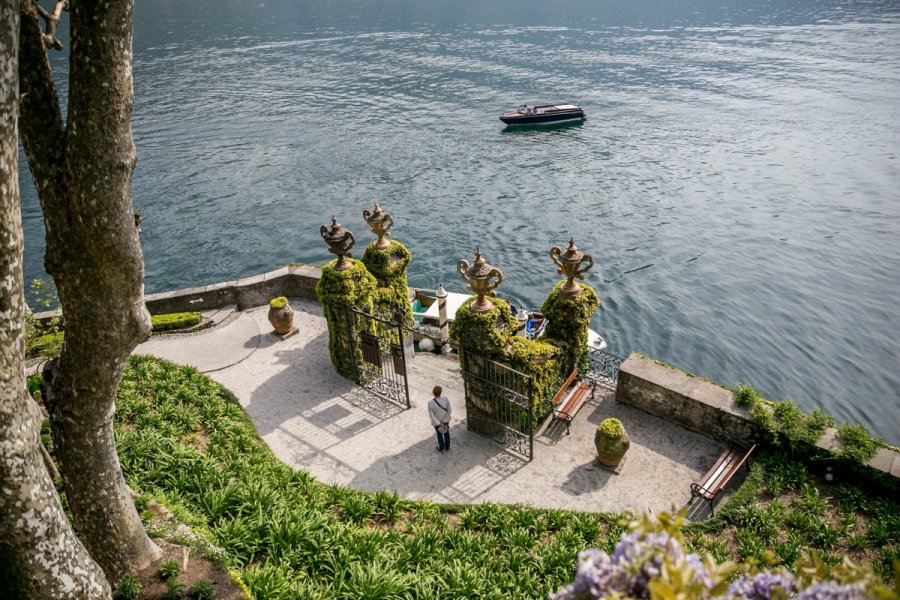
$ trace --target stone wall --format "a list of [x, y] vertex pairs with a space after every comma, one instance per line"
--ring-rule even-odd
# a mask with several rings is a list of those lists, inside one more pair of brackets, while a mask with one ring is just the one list
[[[632, 353], [620, 366], [616, 400], [644, 411], [725, 444], [747, 447], [753, 443], [760, 432], [746, 409], [737, 405], [733, 400], [731, 390]], [[900, 479], [900, 453], [894, 448], [880, 448], [866, 464], [870, 469]], [[836, 429], [828, 428], [816, 444], [821, 449], [837, 452], [840, 445]]]
[[266, 305], [271, 298], [279, 296], [294, 297], [317, 300], [315, 288], [321, 276], [321, 268], [305, 265], [295, 265], [285, 267], [266, 273], [228, 282], [224, 282], [149, 295], [144, 298], [150, 314], [161, 314], [207, 310], [228, 305], [235, 305], [242, 310], [250, 307]]
[[617, 401], [633, 406], [651, 414], [726, 444], [751, 445], [757, 432], [757, 427], [746, 410], [733, 402], [731, 391], [678, 370], [660, 364], [632, 353], [620, 366], [616, 397]]

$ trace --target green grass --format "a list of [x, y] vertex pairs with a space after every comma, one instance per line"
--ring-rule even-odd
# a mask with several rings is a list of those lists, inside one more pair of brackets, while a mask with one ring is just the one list
[[[304, 471], [294, 471], [276, 459], [231, 394], [194, 369], [147, 357], [132, 357], [124, 376], [117, 401], [116, 434], [122, 466], [130, 486], [144, 499], [153, 498], [170, 509], [204, 541], [223, 549], [225, 565], [237, 571], [256, 598], [539, 598], [573, 581], [577, 552], [589, 546], [611, 551], [625, 528], [624, 515], [583, 513], [491, 504], [445, 505], [406, 500], [390, 491], [370, 493], [320, 483]], [[900, 516], [897, 505], [849, 483], [834, 487], [833, 495], [823, 495], [815, 484], [817, 477], [789, 455], [760, 453], [745, 483], [717, 510], [716, 517], [686, 528], [688, 547], [721, 560], [754, 560], [791, 566], [804, 551], [819, 549], [828, 565], [843, 555], [871, 564], [889, 578], [891, 559], [900, 553]]]

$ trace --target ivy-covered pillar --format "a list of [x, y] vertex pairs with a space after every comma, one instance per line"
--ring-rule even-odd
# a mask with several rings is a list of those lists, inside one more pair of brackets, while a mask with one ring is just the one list
[[376, 288], [376, 281], [361, 261], [349, 259], [350, 266], [341, 270], [334, 268], [339, 261], [335, 259], [323, 268], [321, 278], [316, 287], [317, 296], [322, 305], [328, 328], [329, 336], [328, 347], [333, 366], [338, 374], [351, 379], [355, 377], [355, 363], [363, 360], [359, 349], [351, 343], [350, 331], [351, 321], [349, 313], [350, 307], [356, 307], [371, 313], [373, 309], [373, 294]]
[[350, 251], [355, 242], [355, 237], [349, 230], [345, 229], [332, 217], [332, 227], [323, 225], [319, 231], [329, 247], [329, 251], [338, 257], [323, 268], [321, 278], [316, 287], [317, 296], [322, 305], [329, 332], [329, 351], [333, 365], [337, 373], [348, 378], [355, 378], [355, 364], [362, 361], [362, 355], [356, 345], [351, 343], [351, 335], [350, 328], [355, 320], [351, 318], [350, 310], [353, 306], [371, 314], [373, 309], [373, 294], [376, 287], [376, 281], [362, 262], [350, 258]]
[[552, 341], [564, 350], [560, 360], [561, 374], [566, 375], [576, 367], [583, 369], [587, 366], [588, 350], [587, 346], [589, 325], [592, 316], [600, 304], [600, 299], [594, 290], [588, 285], [574, 280], [583, 279], [584, 275], [593, 265], [593, 257], [580, 251], [571, 238], [565, 253], [557, 245], [551, 248], [549, 254], [558, 268], [558, 273], [566, 276], [566, 280], [557, 284], [551, 291], [541, 309], [548, 322], [544, 336], [548, 341]]
[[502, 360], [505, 350], [515, 335], [517, 323], [508, 304], [502, 301], [492, 303], [492, 307], [487, 310], [477, 311], [472, 309], [472, 305], [477, 302], [477, 298], [471, 298], [463, 303], [457, 311], [455, 318], [450, 327], [450, 336], [459, 343], [461, 353], [469, 351], [487, 358]]
[[376, 311], [380, 314], [393, 316], [394, 311], [399, 308], [402, 312], [402, 317], [408, 326], [412, 324], [412, 315], [408, 292], [407, 277], [407, 267], [411, 259], [411, 254], [401, 243], [393, 240], [387, 242], [386, 248], [379, 248], [376, 240], [368, 245], [362, 258], [362, 262], [370, 273], [375, 277], [377, 287], [374, 292], [373, 300]]
[[580, 282], [575, 284], [580, 288], [580, 293], [574, 296], [561, 291], [566, 282], [560, 282], [552, 290], [540, 308], [548, 322], [543, 337], [544, 341], [552, 341], [563, 350], [559, 360], [560, 368], [566, 375], [577, 366], [582, 369], [586, 367], [588, 332], [592, 315], [600, 305], [600, 299], [591, 286]]

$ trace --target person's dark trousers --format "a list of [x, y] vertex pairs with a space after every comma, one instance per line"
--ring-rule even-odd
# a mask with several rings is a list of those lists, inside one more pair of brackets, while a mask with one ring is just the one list
[[444, 451], [450, 449], [450, 437], [449, 430], [443, 434], [438, 430], [439, 426], [434, 426], [437, 435], [438, 445], [437, 447], [438, 451]]

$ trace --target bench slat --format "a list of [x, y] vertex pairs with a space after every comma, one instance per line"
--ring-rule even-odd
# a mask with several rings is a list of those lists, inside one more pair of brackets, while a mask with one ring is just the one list
[[736, 472], [745, 464], [756, 447], [755, 443], [749, 450], [745, 452], [729, 447], [717, 460], [710, 470], [697, 482], [691, 485], [692, 500], [698, 496], [709, 502], [711, 510], [714, 501], [721, 489], [725, 487]]
[[572, 392], [562, 404], [555, 412], [573, 416], [584, 402], [590, 391], [590, 386], [583, 382], [579, 382]]
[[570, 386], [578, 375], [578, 371], [577, 366], [568, 377], [559, 390], [554, 396], [550, 403], [555, 407], [558, 406], [568, 391]]

